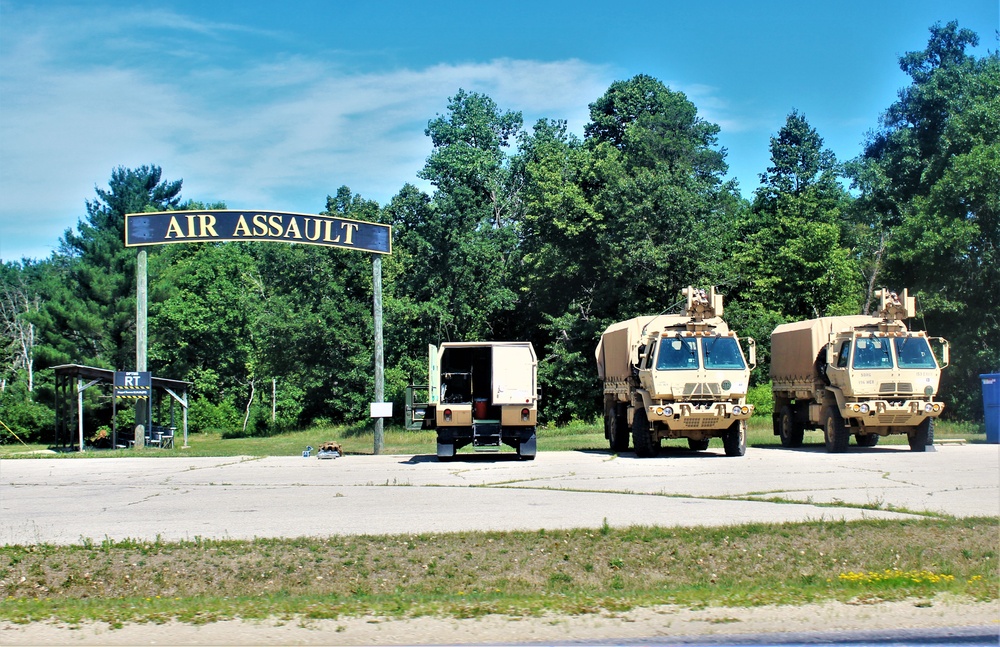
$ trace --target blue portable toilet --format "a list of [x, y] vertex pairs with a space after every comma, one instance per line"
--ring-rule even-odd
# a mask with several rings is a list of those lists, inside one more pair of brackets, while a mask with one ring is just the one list
[[987, 443], [1000, 443], [1000, 373], [984, 374], [980, 375], [982, 386]]

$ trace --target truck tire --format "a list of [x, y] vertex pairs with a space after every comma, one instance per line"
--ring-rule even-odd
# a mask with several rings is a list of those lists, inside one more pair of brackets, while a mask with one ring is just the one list
[[856, 444], [860, 447], [873, 447], [877, 445], [880, 438], [878, 434], [855, 434], [855, 438]]
[[658, 453], [659, 445], [653, 441], [651, 432], [649, 428], [646, 410], [642, 407], [636, 408], [633, 418], [632, 431], [633, 443], [636, 455], [640, 457], [654, 457]]
[[918, 452], [924, 452], [928, 444], [928, 440], [933, 432], [933, 418], [926, 418], [916, 427], [916, 431], [908, 434], [908, 440], [911, 451]]
[[788, 404], [781, 408], [779, 415], [779, 434], [782, 446], [792, 448], [801, 447], [804, 435], [804, 429], [795, 419], [794, 412]]
[[850, 436], [849, 435], [844, 420], [835, 406], [828, 406], [825, 411], [824, 420], [824, 435], [826, 448], [829, 453], [842, 453], [847, 451]]
[[606, 406], [605, 419], [610, 450], [616, 453], [628, 450], [629, 442], [629, 432], [627, 424], [627, 418], [619, 413], [621, 408], [616, 402]]
[[691, 450], [698, 451], [703, 451], [708, 449], [710, 443], [710, 439], [700, 439], [696, 440], [691, 438], [687, 438], [688, 445]]
[[736, 421], [731, 425], [729, 429], [723, 437], [723, 443], [726, 456], [735, 457], [745, 456], [746, 447], [746, 434], [747, 426], [746, 421]]

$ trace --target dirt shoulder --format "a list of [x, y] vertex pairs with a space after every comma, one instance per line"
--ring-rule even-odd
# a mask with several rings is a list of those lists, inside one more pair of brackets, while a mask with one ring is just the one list
[[102, 623], [73, 626], [37, 622], [29, 625], [0, 624], [0, 645], [35, 645], [405, 645], [554, 642], [708, 637], [754, 634], [795, 634], [807, 632], [888, 630], [906, 632], [932, 628], [977, 626], [989, 628], [1000, 636], [1000, 602], [979, 603], [940, 599], [933, 601], [884, 602], [860, 604], [828, 603], [792, 607], [724, 608], [692, 609], [669, 606], [639, 609], [620, 614], [518, 618], [495, 616], [471, 619], [421, 618], [398, 620], [370, 617], [315, 621], [227, 621], [195, 626], [181, 623], [151, 624], [129, 624], [115, 630]]

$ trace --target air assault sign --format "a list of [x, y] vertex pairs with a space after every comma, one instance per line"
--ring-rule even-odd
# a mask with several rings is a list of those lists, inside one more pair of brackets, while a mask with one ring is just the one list
[[125, 218], [125, 247], [192, 242], [252, 241], [275, 241], [347, 248], [382, 254], [391, 254], [391, 227], [387, 225], [327, 216], [265, 211], [210, 210], [206, 211], [186, 211], [127, 214]]

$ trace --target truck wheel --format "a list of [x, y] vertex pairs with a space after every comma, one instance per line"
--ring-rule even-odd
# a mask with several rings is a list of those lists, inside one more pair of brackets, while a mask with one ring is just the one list
[[627, 426], [627, 418], [618, 414], [620, 408], [616, 402], [608, 406], [605, 413], [605, 419], [607, 426], [608, 438], [610, 450], [616, 453], [628, 450], [629, 440], [629, 432]]
[[653, 442], [651, 432], [649, 428], [647, 416], [644, 408], [640, 407], [636, 409], [633, 419], [632, 430], [633, 443], [636, 455], [640, 457], [654, 457], [658, 452], [659, 444]]
[[746, 421], [736, 421], [731, 426], [727, 432], [723, 437], [723, 443], [726, 456], [737, 457], [745, 455], [746, 447], [746, 434], [747, 426]]
[[688, 445], [691, 450], [698, 451], [703, 451], [708, 449], [710, 443], [710, 439], [702, 439], [696, 440], [691, 438], [687, 438]]
[[824, 426], [824, 433], [826, 448], [829, 453], [842, 453], [847, 451], [849, 440], [849, 435], [844, 421], [838, 410], [834, 406], [830, 406], [825, 409]]
[[855, 434], [856, 444], [860, 447], [873, 447], [877, 445], [880, 438], [878, 434]]
[[801, 447], [804, 435], [804, 429], [799, 425], [795, 419], [794, 412], [790, 406], [786, 405], [781, 408], [779, 416], [779, 435], [781, 440], [782, 446], [792, 448]]
[[924, 452], [928, 444], [928, 440], [933, 432], [933, 418], [926, 418], [916, 427], [916, 431], [908, 434], [908, 440], [911, 451], [918, 452]]

